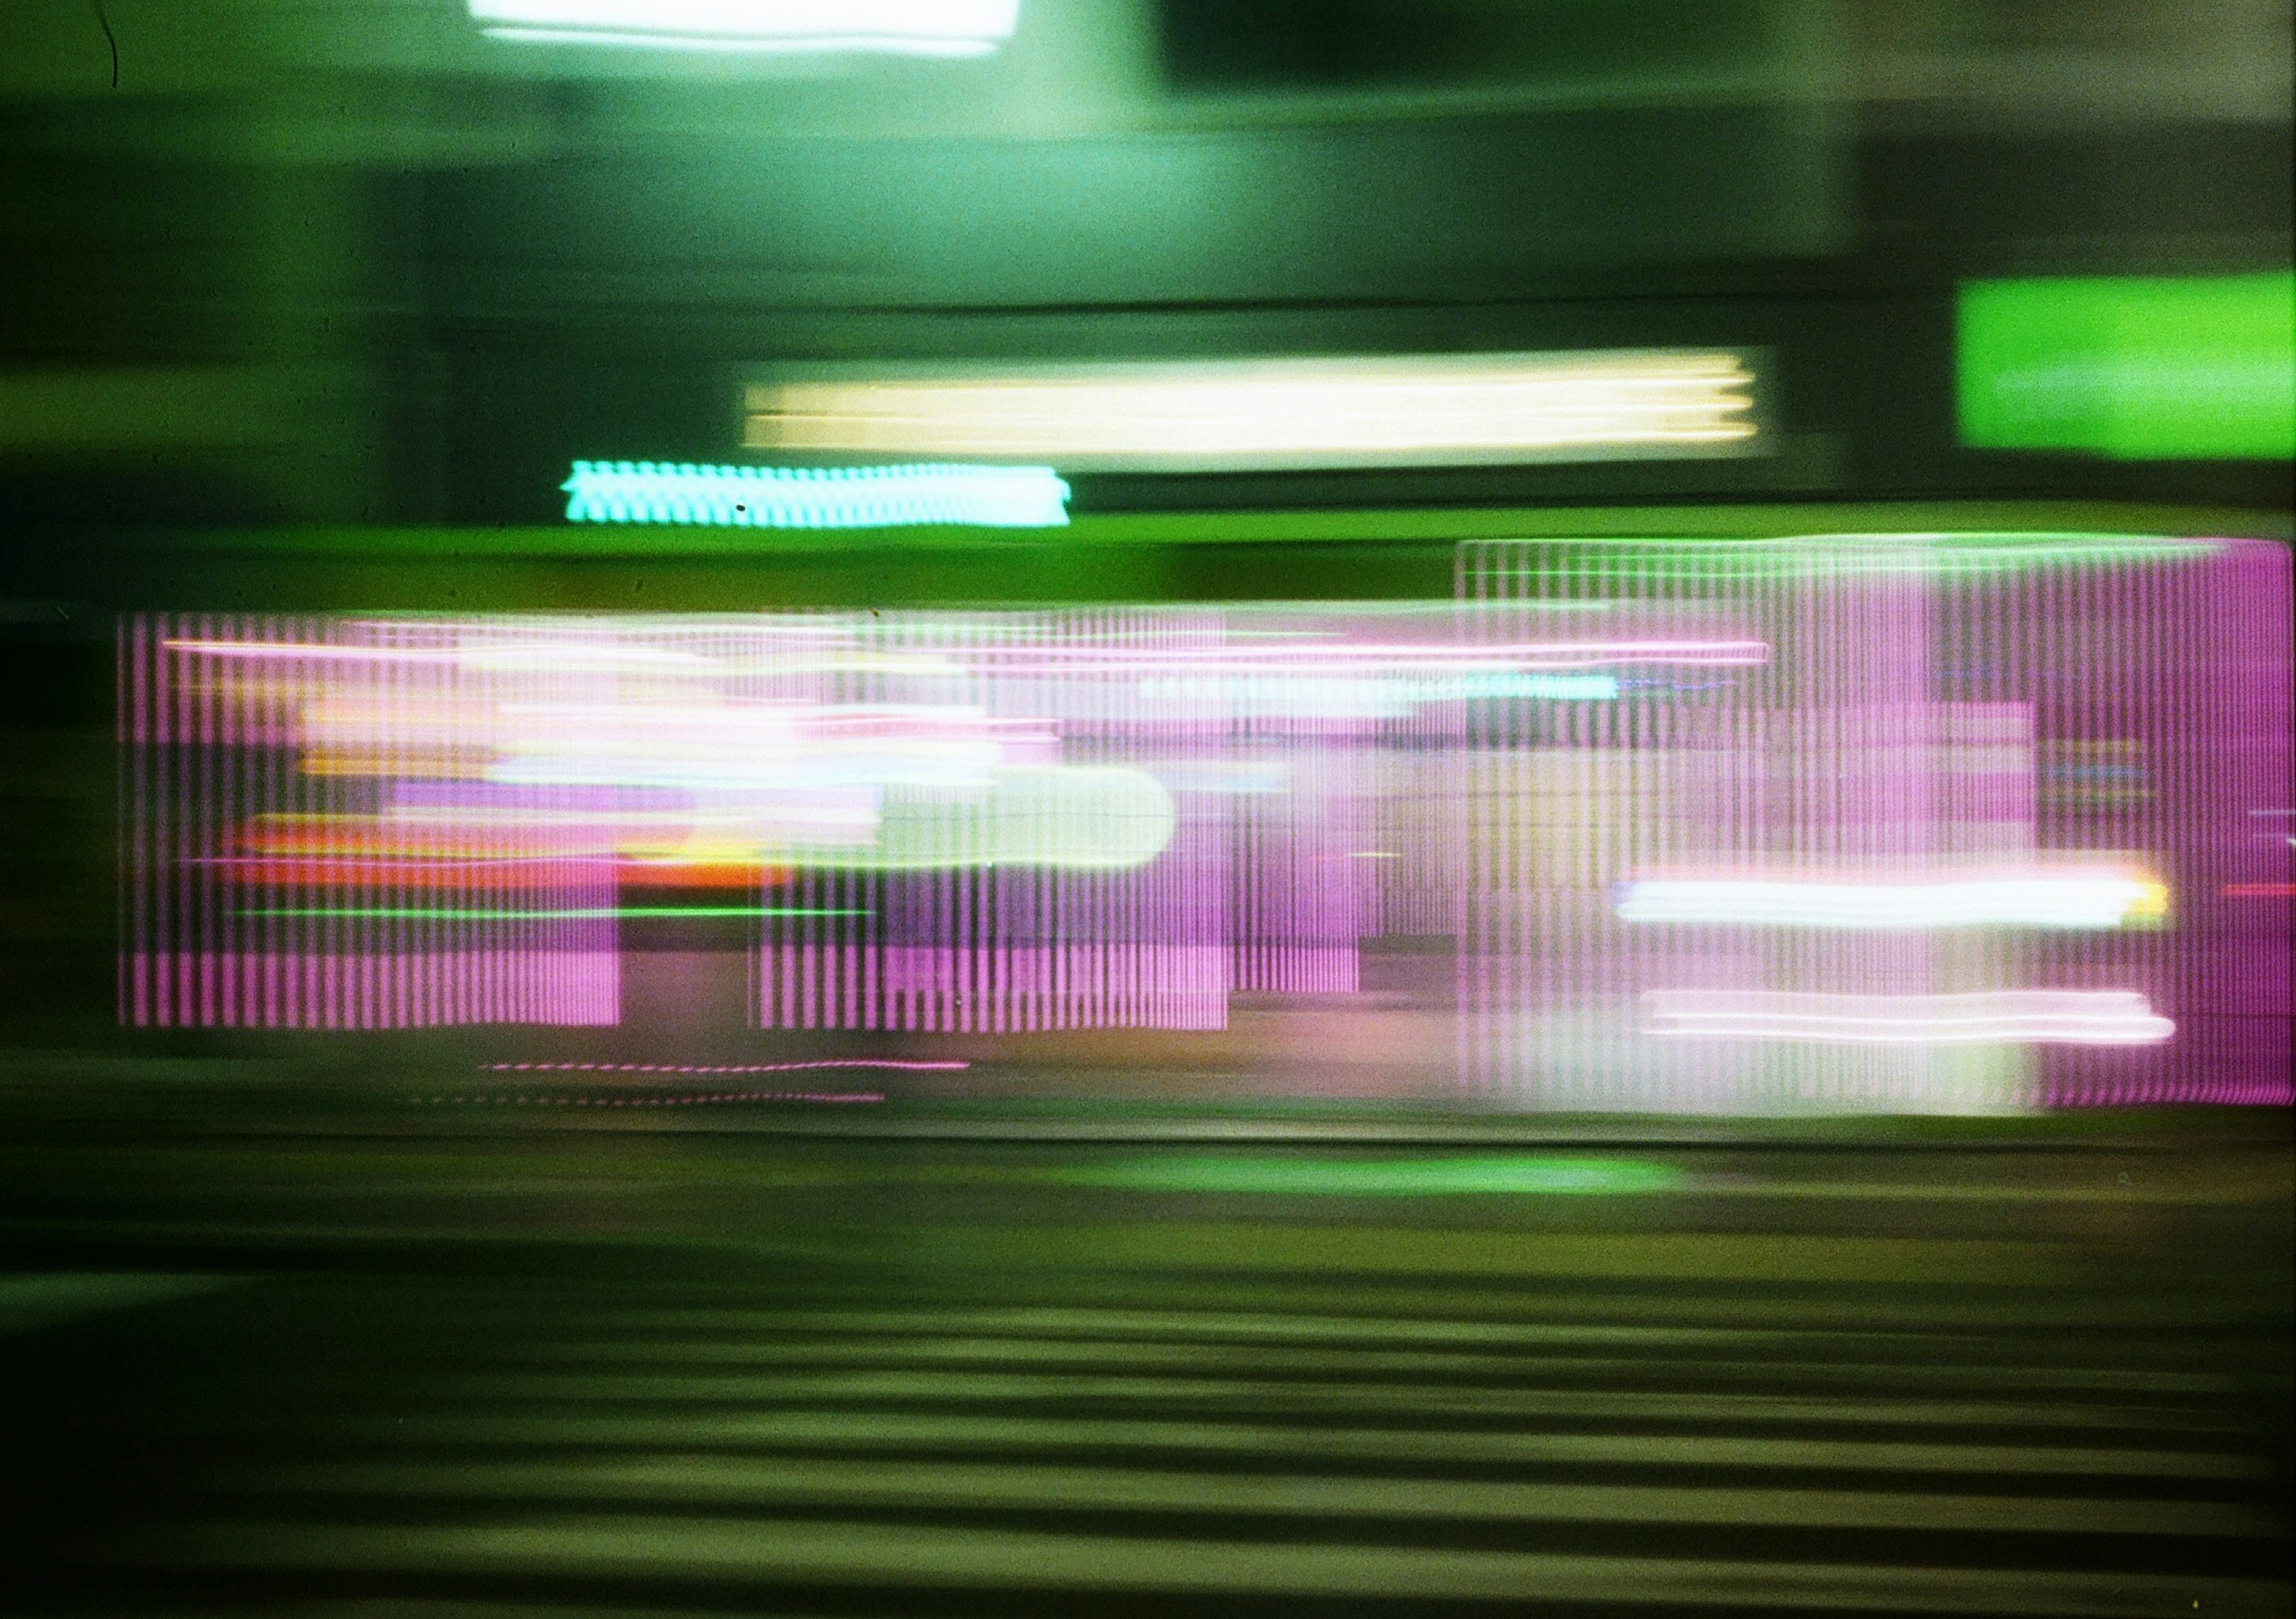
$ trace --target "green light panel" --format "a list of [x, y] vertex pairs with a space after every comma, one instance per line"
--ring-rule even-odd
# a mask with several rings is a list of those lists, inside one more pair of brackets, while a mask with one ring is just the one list
[[2217, 277], [2029, 279], [1966, 284], [1959, 291], [1956, 328], [1959, 439], [1972, 448], [2081, 451], [2120, 459], [2285, 458], [2296, 454], [2296, 275], [2282, 272]]

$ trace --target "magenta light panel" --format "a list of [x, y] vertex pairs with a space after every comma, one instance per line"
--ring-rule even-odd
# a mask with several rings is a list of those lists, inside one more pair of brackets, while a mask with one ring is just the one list
[[134, 619], [121, 629], [124, 881], [121, 1017], [135, 1025], [367, 1029], [480, 1023], [605, 1024], [616, 1021], [619, 994], [613, 874], [570, 829], [571, 795], [480, 819], [455, 816], [441, 787], [472, 778], [474, 717], [521, 712], [540, 727], [595, 691], [599, 676], [556, 661], [480, 648], [467, 629], [451, 624], [204, 617]]
[[[994, 1037], [1011, 1059], [1057, 1031], [1168, 1030], [1222, 1039], [1242, 1005], [1412, 1015], [1408, 1083], [1500, 1109], [1941, 1112], [2289, 1097], [2291, 842], [2288, 554], [2269, 543], [2028, 536], [1468, 544], [1452, 601], [868, 613], [135, 619], [122, 629], [123, 1019], [142, 1025], [366, 1029], [455, 1024], [615, 1025], [642, 930], [692, 916], [747, 981], [751, 1039], [808, 1031], [899, 1034], [914, 1061], [974, 1059], [939, 1036]], [[1319, 1022], [1284, 1023], [1309, 1066]]]
[[2083, 536], [1912, 537], [1737, 544], [1484, 544], [1462, 547], [1459, 588], [1498, 638], [1601, 598], [1617, 624], [1721, 622], [1772, 647], [1767, 663], [1718, 678], [1671, 679], [1563, 716], [1526, 705], [1486, 713], [1464, 747], [1460, 825], [1469, 855], [1457, 959], [1461, 1080], [1510, 1105], [1579, 1109], [1981, 1111], [2114, 1103], [2284, 1102], [2290, 1095], [2288, 554], [2261, 542], [2157, 542]]

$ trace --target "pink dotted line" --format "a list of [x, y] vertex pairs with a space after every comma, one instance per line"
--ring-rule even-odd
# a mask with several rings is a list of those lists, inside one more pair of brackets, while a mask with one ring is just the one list
[[760, 1091], [728, 1092], [674, 1096], [650, 1096], [632, 1097], [586, 1097], [514, 1096], [500, 1097], [446, 1096], [413, 1098], [417, 1105], [469, 1104], [613, 1107], [659, 1107], [719, 1103], [767, 1101], [828, 1104], [880, 1104], [886, 1099], [882, 1093], [832, 1093]]
[[723, 1064], [716, 1065], [591, 1063], [497, 1063], [482, 1065], [488, 1072], [567, 1072], [706, 1074], [772, 1072], [828, 1069], [878, 1069], [905, 1071], [960, 1071], [969, 1069], [970, 1062], [860, 1058], [750, 1064]]

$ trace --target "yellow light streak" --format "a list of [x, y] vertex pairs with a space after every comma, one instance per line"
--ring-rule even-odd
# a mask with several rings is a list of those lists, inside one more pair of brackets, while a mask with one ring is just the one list
[[1431, 464], [1743, 454], [1758, 447], [1751, 367], [1740, 354], [1719, 351], [1606, 352], [992, 368], [782, 376], [746, 389], [746, 447], [783, 454], [1048, 463], [1062, 470], [1207, 470], [1348, 465]]

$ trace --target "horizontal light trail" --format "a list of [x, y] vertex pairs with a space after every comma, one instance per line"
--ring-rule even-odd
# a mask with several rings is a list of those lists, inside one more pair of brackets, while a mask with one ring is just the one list
[[2208, 1400], [2240, 1392], [2235, 1377], [2184, 1368], [1926, 1362], [1906, 1356], [1869, 1360], [1710, 1355], [1689, 1347], [1677, 1355], [1541, 1352], [1480, 1356], [1331, 1350], [1295, 1353], [1226, 1344], [1029, 1344], [1025, 1354], [986, 1343], [894, 1352], [830, 1344], [692, 1366], [671, 1357], [627, 1368], [521, 1368], [455, 1378], [451, 1393], [463, 1400], [698, 1404], [750, 1401], [797, 1407], [853, 1401], [1036, 1403], [1109, 1400], [1210, 1402], [1260, 1414], [1338, 1414], [1374, 1404], [1420, 1416], [1482, 1412], [1488, 1418], [1594, 1409], [1572, 1400], [1654, 1398], [1694, 1362], [1703, 1399], [1863, 1400], [1917, 1409], [1933, 1403], [1980, 1405], [2064, 1400], [2126, 1404], [2130, 1395], [2167, 1402]]
[[1607, 700], [1620, 697], [1622, 686], [1615, 676], [1562, 673], [1496, 671], [1442, 675], [1425, 681], [1412, 694], [1423, 701], [1494, 699], [1521, 697], [1562, 700]]
[[1652, 877], [1618, 884], [1614, 909], [1620, 919], [1636, 923], [1697, 924], [1890, 931], [1982, 927], [2105, 930], [2156, 924], [2166, 913], [2165, 886], [2136, 873], [2034, 869], [1988, 874], [1947, 875], [1896, 879], [1869, 878]]
[[849, 1069], [867, 1069], [918, 1072], [966, 1071], [973, 1065], [969, 1061], [879, 1058], [835, 1058], [778, 1063], [734, 1064], [687, 1064], [581, 1062], [501, 1062], [481, 1065], [484, 1072], [713, 1074], [746, 1073]]
[[[1344, 670], [1374, 674], [1435, 670], [1454, 679], [1496, 681], [1495, 694], [1506, 694], [1505, 677], [1629, 663], [1760, 666], [1770, 660], [1769, 644], [1753, 639], [1685, 639], [1549, 641], [1505, 644], [1302, 641], [1221, 642], [1197, 647], [1078, 644], [980, 644], [893, 658], [886, 672], [964, 674], [974, 663], [999, 673], [1070, 672], [1249, 674]], [[621, 666], [714, 678], [748, 668], [800, 674], [811, 665], [709, 658], [701, 654], [650, 655], [648, 649], [537, 642], [521, 647], [485, 642], [450, 648], [177, 638], [164, 643], [169, 651], [190, 655], [285, 662], [400, 663], [546, 672]], [[791, 703], [779, 717], [783, 724], [840, 725], [850, 730], [893, 725], [905, 714], [922, 722], [931, 705], [913, 704], [878, 721], [870, 715], [813, 715]], [[373, 711], [404, 724], [422, 716], [414, 704]]]
[[1078, 645], [1066, 646], [1023, 644], [964, 648], [954, 655], [1007, 674], [1017, 672], [1157, 672], [1254, 675], [1347, 671], [1371, 674], [1407, 674], [1425, 670], [1460, 678], [1632, 663], [1757, 666], [1767, 663], [1771, 649], [1766, 642], [1748, 639], [1654, 639], [1627, 641], [1547, 641], [1506, 644], [1262, 642], [1244, 645], [1221, 644], [1199, 648]]
[[730, 1104], [788, 1103], [831, 1105], [876, 1104], [887, 1100], [881, 1092], [851, 1092], [722, 1091], [703, 1093], [651, 1092], [630, 1096], [471, 1095], [463, 1094], [411, 1098], [417, 1105], [540, 1107], [641, 1110]]
[[[1774, 1314], [1792, 1314], [1791, 1302], [1768, 1296], [1747, 1303], [1748, 1319], [1688, 1324], [1677, 1315], [1523, 1320], [1294, 1313], [1254, 1308], [1248, 1311], [1032, 1307], [975, 1310], [726, 1309], [632, 1310], [613, 1312], [603, 1324], [618, 1332], [714, 1340], [785, 1334], [864, 1336], [898, 1344], [920, 1336], [939, 1342], [957, 1333], [997, 1342], [1200, 1342], [1221, 1344], [1392, 1344], [1449, 1346], [1584, 1344], [1646, 1347], [1742, 1346], [1756, 1353], [1795, 1343], [1866, 1359], [1912, 1344], [1906, 1358], [1935, 1360], [1940, 1352], [1980, 1344], [2002, 1320], [1928, 1299], [1905, 1321], [1845, 1327], [1796, 1316], [1792, 1325], [1769, 1326]], [[2021, 1202], [2029, 1195], [2013, 1184], [1994, 1190], [1995, 1196]], [[1710, 1177], [1697, 1183], [1701, 1193], [1719, 1190], [1732, 1182]], [[1669, 1309], [1688, 1311], [1693, 1302], [1678, 1299]], [[1540, 1308], [1550, 1311], [1559, 1301], [1549, 1297]]]
[[993, 55], [998, 44], [993, 40], [938, 39], [850, 34], [786, 38], [688, 34], [646, 34], [608, 29], [505, 27], [481, 29], [487, 37], [514, 43], [593, 45], [596, 47], [763, 56], [880, 55], [955, 60]]
[[[481, 633], [445, 645], [413, 645], [348, 642], [239, 641], [202, 637], [172, 637], [162, 643], [167, 651], [185, 655], [300, 662], [429, 665], [502, 673], [630, 672], [665, 676], [689, 675], [716, 678], [726, 671], [725, 662], [692, 652], [634, 644], [578, 639], [566, 634], [537, 634], [522, 638]], [[402, 701], [397, 711], [405, 720], [423, 718], [425, 706], [420, 698]]]
[[1266, 1459], [1273, 1463], [1309, 1457], [1412, 1464], [1598, 1465], [1660, 1467], [1781, 1467], [1895, 1472], [2238, 1480], [2267, 1476], [2269, 1470], [2258, 1457], [2234, 1452], [2019, 1443], [1725, 1435], [1302, 1426], [1188, 1418], [1136, 1420], [1031, 1416], [775, 1409], [690, 1416], [436, 1414], [372, 1436], [422, 1444], [750, 1450], [784, 1446], [808, 1451], [922, 1452], [976, 1449], [1089, 1456], [1122, 1451]]
[[1090, 1169], [1054, 1172], [1054, 1178], [1069, 1183], [1166, 1192], [1357, 1196], [1478, 1195], [1607, 1195], [1645, 1194], [1675, 1190], [1685, 1183], [1684, 1172], [1667, 1164], [1638, 1160], [1520, 1155], [1472, 1155], [1414, 1159], [1347, 1159], [1323, 1154], [1283, 1155], [1201, 1154], [1145, 1156]]
[[630, 887], [717, 891], [777, 885], [790, 877], [790, 868], [770, 861], [710, 859], [681, 861], [586, 852], [507, 859], [452, 858], [371, 859], [305, 855], [224, 857], [187, 863], [219, 868], [242, 888], [300, 888], [314, 884], [357, 889], [422, 889], [433, 893], [498, 894], [557, 887], [572, 875], [594, 868]]
[[241, 908], [236, 914], [243, 917], [324, 917], [386, 919], [503, 920], [517, 921], [637, 918], [800, 916], [844, 916], [873, 915], [871, 910], [852, 908], [737, 906], [680, 907], [607, 906], [556, 909], [493, 909], [444, 907], [331, 907]]
[[2131, 990], [2036, 990], [1891, 996], [1726, 990], [1655, 990], [1642, 995], [1645, 1032], [1667, 1038], [1782, 1040], [1889, 1045], [2045, 1043], [2110, 1046], [2153, 1044], [2173, 1037], [2177, 1025], [2154, 1012], [2144, 993]]
[[391, 647], [307, 642], [245, 642], [190, 637], [170, 637], [162, 644], [170, 652], [211, 657], [259, 659], [295, 662], [383, 662], [450, 665], [457, 662], [460, 654], [453, 649]]
[[[1735, 1232], [1699, 1232], [1666, 1237], [1411, 1225], [1390, 1228], [1374, 1243], [1348, 1229], [1295, 1220], [1121, 1220], [1082, 1218], [1023, 1233], [1000, 1227], [936, 1222], [912, 1227], [914, 1248], [953, 1267], [996, 1270], [1015, 1263], [1131, 1268], [1172, 1274], [1253, 1276], [1270, 1286], [1291, 1276], [1407, 1278], [1421, 1285], [1481, 1282], [1498, 1275], [1776, 1284], [1894, 1284], [2015, 1285], [2030, 1290], [2065, 1284], [2062, 1247], [2046, 1243], [1973, 1237], [1928, 1240], [1878, 1236], [1751, 1236]], [[850, 1241], [832, 1230], [817, 1236], [826, 1246]]]
[[1830, 1387], [2041, 1386], [2163, 1393], [2214, 1393], [2225, 1385], [2177, 1368], [2034, 1365], [2014, 1360], [1967, 1360], [1968, 1348], [1934, 1335], [1851, 1345], [1818, 1356], [1799, 1335], [1688, 1334], [1676, 1339], [1464, 1348], [1362, 1343], [1315, 1344], [1147, 1338], [1070, 1340], [994, 1335], [911, 1335], [888, 1342], [862, 1335], [826, 1335], [762, 1341], [713, 1335], [672, 1340], [652, 1336], [593, 1342], [539, 1352], [534, 1374], [589, 1378], [585, 1386], [607, 1398], [622, 1392], [646, 1398], [692, 1381], [701, 1390], [794, 1378], [790, 1386], [811, 1389], [821, 1377], [982, 1374], [1096, 1380], [1146, 1377], [1168, 1383], [1176, 1395], [1194, 1390], [1202, 1373], [1248, 1381], [1286, 1377], [1356, 1381], [1375, 1377], [1382, 1388], [1415, 1383], [1462, 1396], [1482, 1382], [1517, 1389], [1590, 1377], [1601, 1383], [1665, 1383], [1687, 1365], [1725, 1387], [1808, 1375]]
[[1045, 462], [1067, 470], [1195, 470], [1496, 462], [1742, 453], [1754, 447], [1753, 374], [1739, 354], [1707, 351], [1606, 352], [1152, 363], [1065, 367], [1002, 366], [866, 375], [788, 376], [748, 388], [745, 446], [765, 451]]
[[488, 1462], [459, 1458], [447, 1466], [388, 1462], [251, 1467], [240, 1476], [250, 1485], [301, 1495], [366, 1494], [685, 1502], [698, 1506], [794, 1505], [1221, 1513], [1495, 1520], [1716, 1524], [2038, 1533], [2176, 1534], [2264, 1539], [2280, 1527], [2257, 1506], [2170, 1500], [2104, 1500], [1834, 1489], [1690, 1487], [1250, 1475], [1027, 1464], [709, 1456], [676, 1455], [572, 1461]]
[[[1380, 1412], [1486, 1433], [1503, 1422], [1579, 1421], [1631, 1425], [1718, 1424], [1830, 1428], [1984, 1431], [1998, 1428], [2122, 1435], [2133, 1431], [2161, 1432], [2189, 1445], [2196, 1434], [2228, 1441], [2241, 1430], [2208, 1410], [2159, 1403], [2012, 1397], [2000, 1391], [1973, 1391], [1958, 1397], [1879, 1397], [1835, 1390], [1800, 1396], [1714, 1392], [1658, 1393], [1632, 1390], [1469, 1390], [1449, 1393], [1420, 1385], [1382, 1385], [1357, 1394], [1345, 1386], [1219, 1385], [1209, 1394], [1197, 1381], [1137, 1379], [1123, 1392], [1128, 1399], [1182, 1405], [1199, 1399], [1254, 1398], [1253, 1413], [1303, 1419], [1297, 1431], [1316, 1433], [1361, 1421], [1373, 1397]], [[680, 1415], [677, 1402], [592, 1400], [579, 1415], [559, 1408], [556, 1394], [542, 1395], [501, 1381], [468, 1392], [478, 1406], [425, 1418], [430, 1427], [404, 1436], [447, 1442], [526, 1443], [537, 1437], [567, 1443], [740, 1445], [776, 1442], [784, 1418], [840, 1421], [851, 1415], [846, 1396], [793, 1388], [765, 1407]], [[1074, 1388], [1042, 1389], [1031, 1385], [1026, 1393], [989, 1393], [1023, 1414], [1046, 1398], [1074, 1396]], [[983, 1392], [969, 1384], [941, 1395], [908, 1396], [912, 1407], [980, 1399]], [[523, 1414], [527, 1403], [551, 1406], [543, 1416]]]
[[[584, 752], [595, 732], [574, 725], [556, 752], [537, 739], [530, 752], [488, 767], [487, 790], [537, 789], [545, 801], [395, 804], [382, 814], [264, 812], [238, 829], [239, 844], [260, 856], [318, 859], [367, 855], [393, 859], [554, 854], [604, 861], [641, 886], [656, 869], [668, 884], [685, 885], [680, 868], [767, 874], [800, 868], [917, 870], [1022, 867], [1079, 870], [1130, 870], [1151, 861], [1169, 844], [1176, 825], [1172, 793], [1149, 772], [1130, 767], [958, 761], [900, 754], [808, 761], [743, 748], [695, 758], [660, 741], [620, 753]], [[612, 808], [615, 793], [692, 790], [709, 794], [717, 809]], [[578, 807], [592, 791], [607, 796], [608, 808]]]
[[988, 54], [1012, 36], [1018, 21], [1019, 0], [469, 0], [469, 14], [492, 37], [539, 43], [764, 53], [856, 53], [959, 57]]
[[754, 1519], [586, 1513], [572, 1516], [524, 1516], [518, 1523], [357, 1524], [215, 1518], [185, 1522], [146, 1538], [146, 1558], [212, 1568], [274, 1568], [529, 1576], [538, 1571], [561, 1578], [813, 1581], [868, 1584], [1372, 1597], [1400, 1600], [1583, 1601], [1722, 1605], [1750, 1611], [1796, 1610], [2069, 1614], [2172, 1613], [2201, 1601], [2202, 1613], [2267, 1614], [2285, 1604], [2285, 1582], [2210, 1575], [2133, 1574], [2123, 1571], [1964, 1569], [1864, 1564], [1571, 1555], [1421, 1547], [1191, 1539], [776, 1519], [767, 1531]]
[[782, 529], [831, 529], [947, 524], [995, 527], [1054, 527], [1066, 525], [1069, 486], [1046, 467], [914, 465], [816, 470], [577, 460], [562, 489], [568, 494], [568, 522], [686, 524]]
[[[1686, 1352], [1683, 1355], [1542, 1352], [1483, 1356], [1343, 1350], [1288, 1352], [1212, 1344], [1030, 1344], [1024, 1354], [1008, 1346], [956, 1343], [932, 1355], [931, 1344], [883, 1351], [853, 1344], [759, 1350], [750, 1361], [701, 1367], [648, 1364], [627, 1369], [520, 1369], [460, 1378], [455, 1390], [464, 1398], [665, 1401], [1021, 1401], [1115, 1398], [1269, 1401], [1269, 1409], [1338, 1409], [1350, 1393], [1414, 1411], [1460, 1409], [1488, 1396], [1493, 1414], [1513, 1409], [1513, 1400], [1567, 1393], [1588, 1378], [1660, 1385], [1693, 1358], [1704, 1387], [1759, 1395], [1786, 1384], [1800, 1394], [1888, 1392], [1902, 1398], [1988, 1393], [2010, 1386], [2022, 1393], [2201, 1398], [2239, 1392], [2238, 1378], [2177, 1368], [1927, 1362], [1906, 1357], [1865, 1361]], [[1341, 1375], [1327, 1384], [1305, 1380], [1310, 1369]]]

